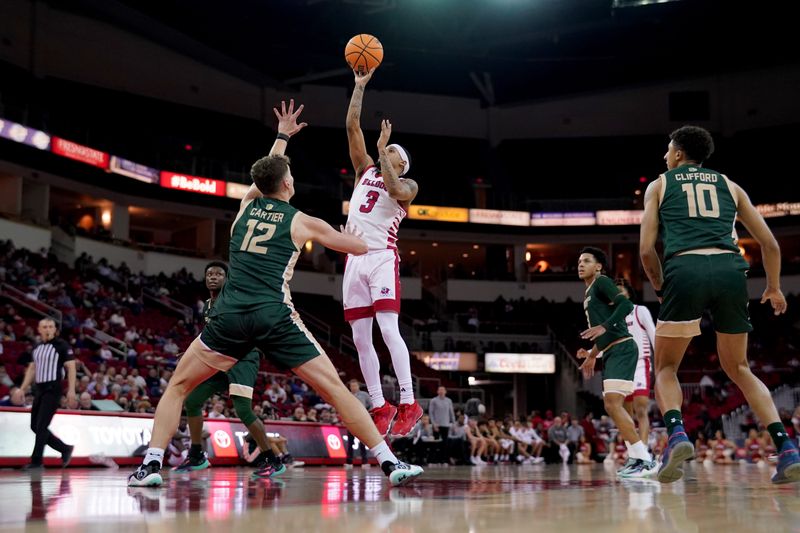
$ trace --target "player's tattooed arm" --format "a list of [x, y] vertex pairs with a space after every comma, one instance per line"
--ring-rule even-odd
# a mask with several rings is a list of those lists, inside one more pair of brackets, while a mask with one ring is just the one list
[[362, 75], [355, 71], [355, 86], [348, 109], [346, 120], [346, 128], [348, 139], [350, 156], [353, 167], [356, 173], [356, 179], [360, 178], [366, 168], [374, 163], [371, 157], [368, 155], [364, 138], [360, 125], [360, 119], [365, 87], [374, 72], [374, 68], [366, 74]]
[[389, 195], [394, 199], [400, 201], [412, 201], [418, 192], [418, 186], [415, 181], [408, 179], [401, 180], [390, 162], [388, 156], [388, 150], [387, 146], [391, 133], [391, 122], [388, 120], [383, 120], [381, 124], [381, 133], [377, 144], [382, 175]]
[[646, 190], [644, 202], [644, 213], [640, 233], [640, 256], [645, 271], [654, 289], [660, 292], [664, 282], [662, 266], [655, 247], [658, 235], [659, 222], [658, 217], [659, 202], [658, 197], [658, 191], [661, 186], [661, 179], [652, 182]]

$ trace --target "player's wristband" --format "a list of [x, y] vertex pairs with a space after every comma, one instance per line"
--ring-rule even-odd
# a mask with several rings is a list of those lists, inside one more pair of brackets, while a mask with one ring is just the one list
[[656, 289], [655, 292], [656, 296], [660, 298], [663, 297], [663, 288], [661, 289]]
[[288, 142], [290, 138], [289, 135], [282, 133], [278, 133], [276, 137], [276, 139], [282, 140]]

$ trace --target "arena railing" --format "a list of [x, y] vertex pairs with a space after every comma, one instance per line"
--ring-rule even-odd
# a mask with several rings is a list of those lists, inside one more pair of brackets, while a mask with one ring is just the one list
[[156, 303], [163, 307], [183, 316], [185, 321], [188, 323], [192, 322], [193, 316], [194, 314], [191, 307], [169, 297], [161, 295], [149, 288], [144, 288], [142, 292], [144, 298]]
[[33, 312], [43, 318], [52, 318], [56, 323], [57, 327], [60, 331], [62, 323], [62, 312], [54, 307], [38, 300], [29, 300], [24, 292], [5, 282], [0, 285], [0, 295], [12, 301], [16, 305], [23, 307]]

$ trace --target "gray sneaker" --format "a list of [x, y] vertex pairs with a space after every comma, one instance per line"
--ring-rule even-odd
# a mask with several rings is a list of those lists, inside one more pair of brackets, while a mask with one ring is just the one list
[[622, 465], [622, 467], [617, 470], [617, 476], [621, 477], [623, 473], [627, 471], [635, 464], [637, 460], [631, 457], [628, 457], [627, 461]]
[[633, 465], [627, 469], [619, 473], [618, 472], [619, 477], [628, 479], [643, 478], [649, 478], [658, 472], [658, 462], [653, 460], [648, 461], [637, 459], [635, 459]]

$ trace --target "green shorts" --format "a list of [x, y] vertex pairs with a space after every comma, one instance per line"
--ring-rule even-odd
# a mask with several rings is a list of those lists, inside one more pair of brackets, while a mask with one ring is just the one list
[[745, 259], [734, 253], [722, 253], [711, 255], [689, 254], [674, 256], [667, 261], [664, 267], [664, 285], [663, 301], [658, 318], [657, 335], [667, 337], [692, 337], [700, 334], [700, 322], [704, 311], [709, 309], [716, 332], [731, 334], [749, 333], [753, 329], [749, 317], [748, 308], [747, 273], [749, 266]]
[[324, 353], [324, 351], [304, 325], [297, 312], [291, 307], [282, 303], [272, 303], [253, 311], [245, 313], [224, 313], [211, 317], [201, 334], [200, 339], [208, 348], [220, 354], [241, 360], [254, 349], [260, 350], [268, 360], [282, 368], [293, 369]]
[[622, 394], [626, 396], [630, 395], [634, 390], [634, 378], [639, 356], [638, 348], [636, 342], [631, 338], [628, 339], [612, 346], [603, 352], [603, 359], [604, 363], [603, 372], [603, 389], [604, 395], [611, 392]]
[[235, 364], [231, 369], [226, 372], [218, 372], [204, 383], [208, 385], [216, 392], [223, 392], [227, 391], [231, 395], [242, 396], [248, 398], [252, 398], [253, 390], [257, 379], [260, 362], [260, 354], [256, 351], [251, 351]]

